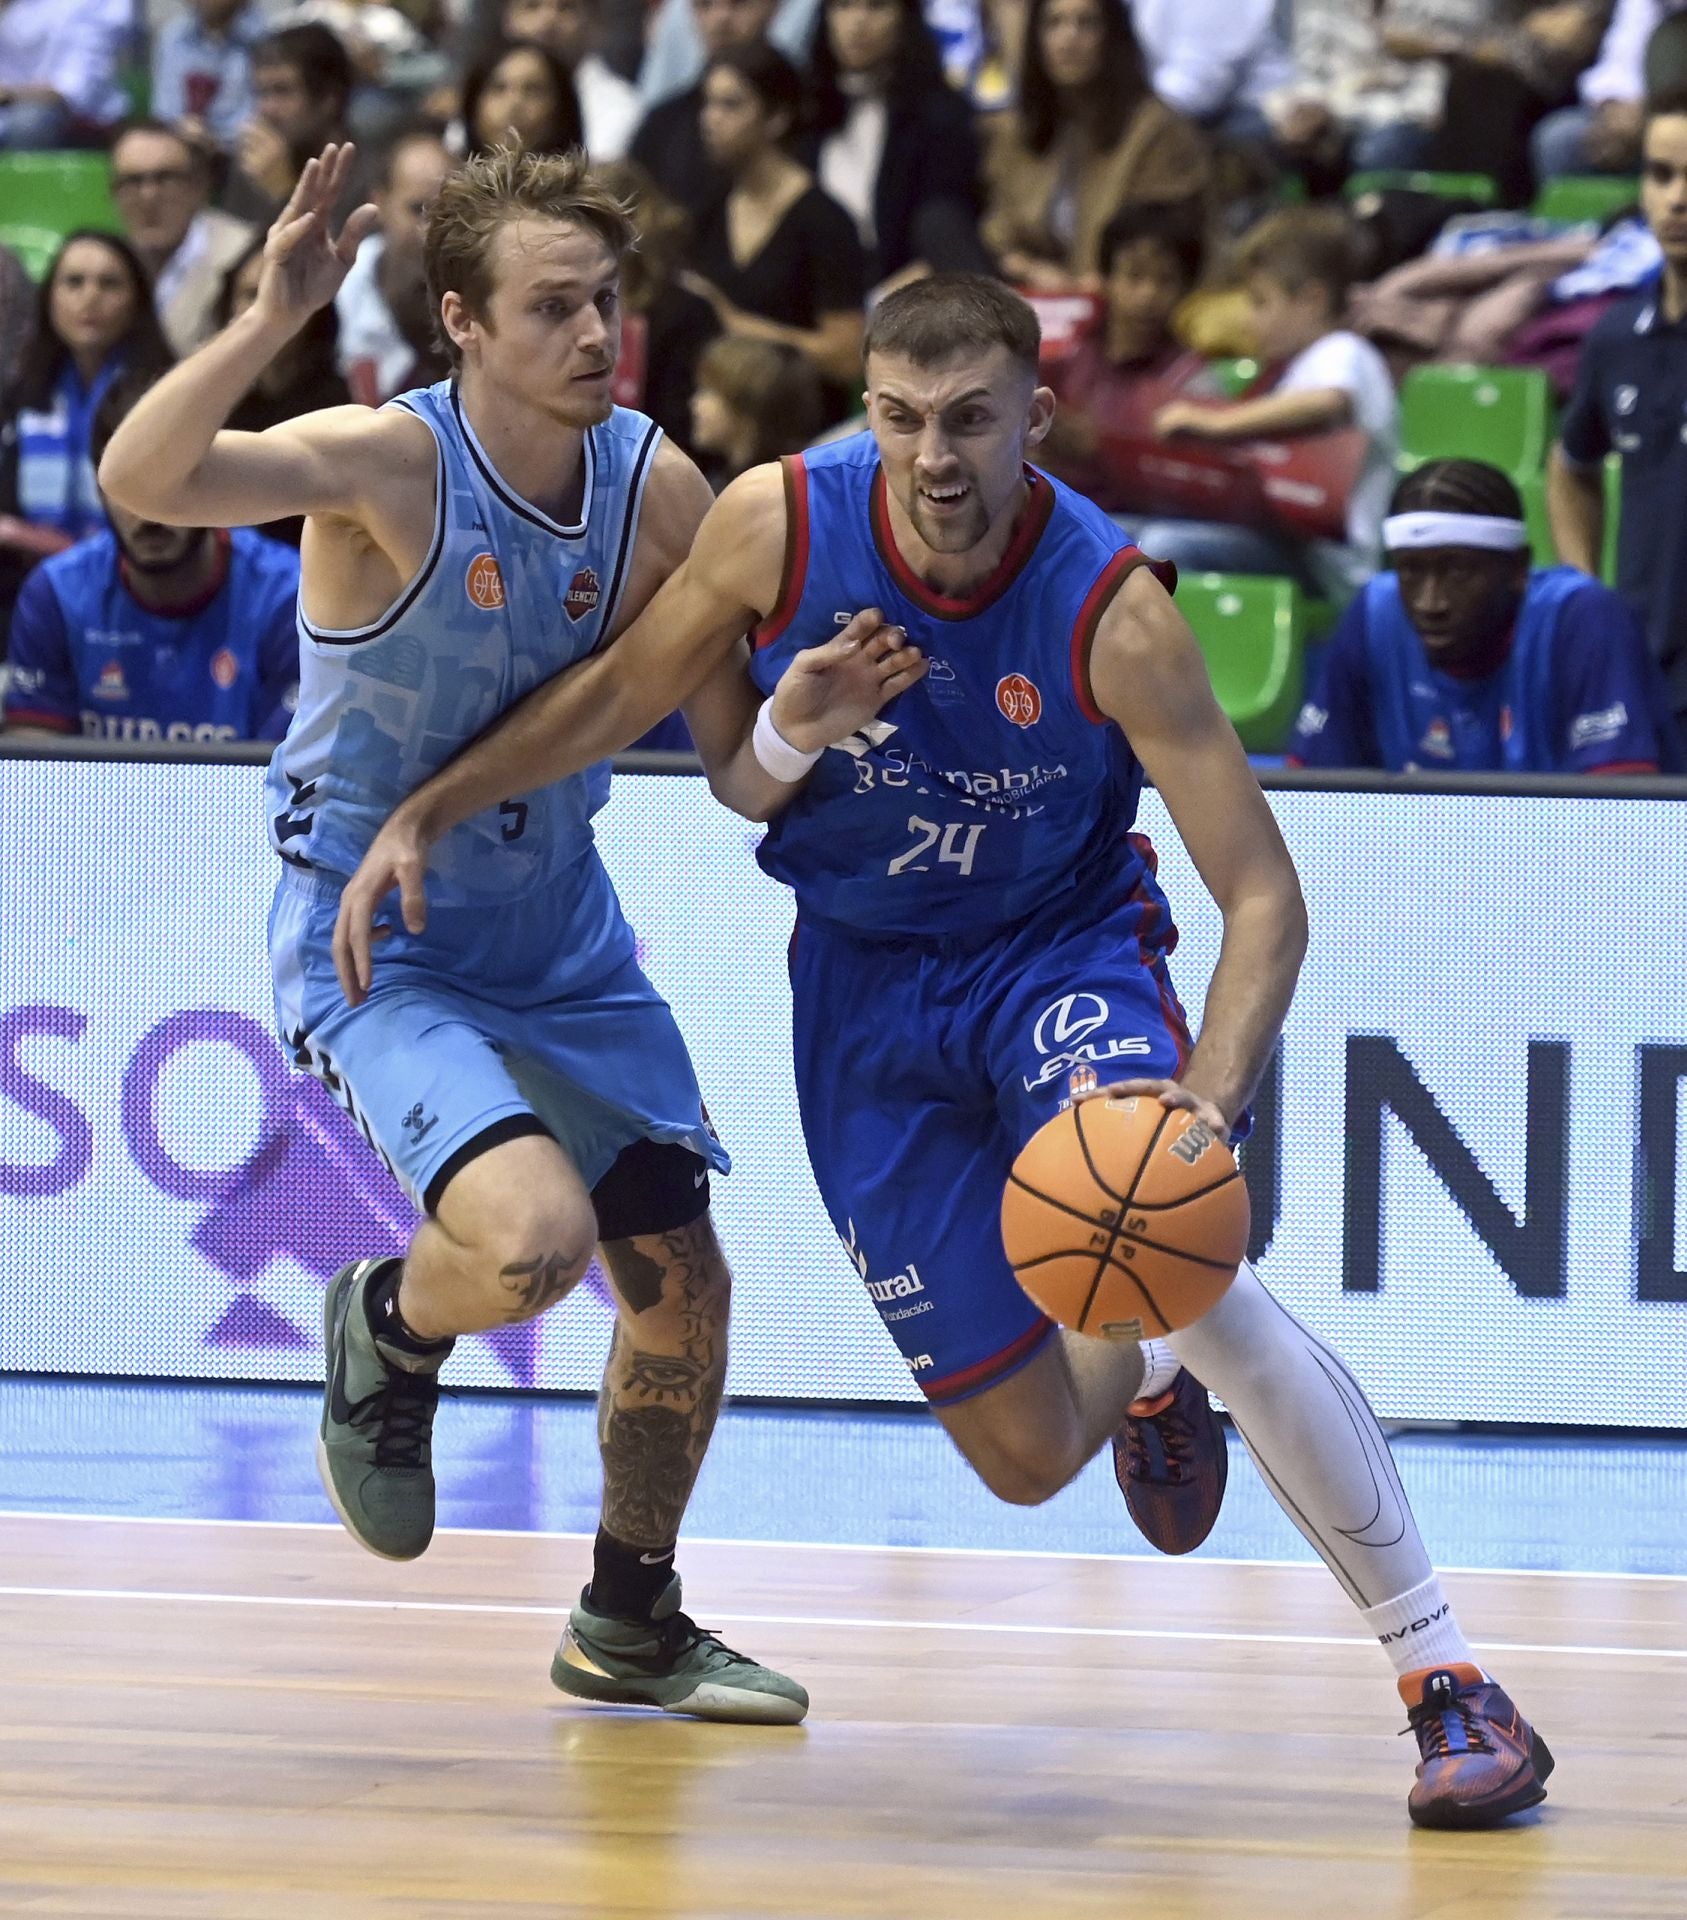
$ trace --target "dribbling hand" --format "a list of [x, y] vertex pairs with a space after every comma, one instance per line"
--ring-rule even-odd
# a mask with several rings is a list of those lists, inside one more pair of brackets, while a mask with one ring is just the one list
[[1151, 1097], [1170, 1109], [1188, 1112], [1204, 1123], [1220, 1141], [1229, 1142], [1230, 1124], [1214, 1104], [1172, 1079], [1133, 1079], [1073, 1094], [1074, 1103], [1106, 1098]]
[[427, 920], [425, 877], [430, 842], [401, 807], [382, 827], [342, 893], [332, 941], [332, 958], [346, 1004], [354, 1008], [366, 1000], [372, 980], [374, 943], [391, 935], [391, 926], [375, 924], [377, 908], [396, 887], [400, 897], [400, 914], [406, 931], [415, 936], [425, 931]]
[[833, 639], [795, 655], [775, 690], [772, 717], [779, 734], [801, 752], [816, 752], [841, 741], [871, 720], [889, 701], [924, 677], [930, 662], [900, 628], [885, 625], [877, 608], [858, 613]]
[[377, 226], [380, 213], [368, 202], [350, 213], [336, 238], [329, 233], [331, 213], [345, 185], [356, 152], [353, 144], [328, 145], [321, 155], [307, 162], [288, 200], [266, 237], [256, 306], [271, 319], [295, 328], [333, 300], [355, 259], [360, 244]]

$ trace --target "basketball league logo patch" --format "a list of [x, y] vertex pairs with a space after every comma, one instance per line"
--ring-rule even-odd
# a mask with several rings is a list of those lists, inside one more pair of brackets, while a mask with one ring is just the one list
[[570, 619], [577, 622], [597, 608], [601, 595], [600, 581], [594, 569], [586, 567], [576, 573], [564, 598], [564, 609]]
[[1012, 724], [1026, 729], [1038, 721], [1042, 712], [1042, 697], [1037, 685], [1024, 675], [1016, 672], [999, 679], [995, 691], [995, 699], [999, 710]]
[[218, 688], [225, 690], [232, 688], [239, 676], [239, 662], [231, 650], [225, 647], [218, 650], [212, 657], [209, 668], [211, 677]]
[[467, 594], [472, 604], [485, 611], [496, 611], [505, 606], [505, 591], [503, 577], [496, 557], [488, 551], [475, 556], [469, 566], [465, 582]]

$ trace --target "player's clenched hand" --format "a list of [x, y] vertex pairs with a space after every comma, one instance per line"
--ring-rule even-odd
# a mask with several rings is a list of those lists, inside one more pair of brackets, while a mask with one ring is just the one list
[[1170, 1109], [1189, 1112], [1207, 1125], [1220, 1141], [1229, 1141], [1230, 1124], [1213, 1103], [1173, 1080], [1159, 1079], [1132, 1079], [1073, 1094], [1074, 1102], [1108, 1097], [1123, 1098], [1137, 1096], [1154, 1098]]
[[801, 752], [816, 752], [843, 740], [873, 718], [890, 700], [923, 677], [930, 663], [900, 628], [885, 625], [878, 608], [859, 612], [831, 641], [795, 654], [773, 696], [772, 720], [780, 735]]
[[384, 824], [342, 893], [332, 943], [333, 960], [343, 994], [349, 1006], [358, 1006], [366, 999], [372, 980], [374, 942], [389, 936], [390, 927], [376, 924], [376, 911], [395, 888], [399, 891], [401, 917], [408, 932], [419, 935], [426, 927], [425, 876], [429, 843], [401, 809]]

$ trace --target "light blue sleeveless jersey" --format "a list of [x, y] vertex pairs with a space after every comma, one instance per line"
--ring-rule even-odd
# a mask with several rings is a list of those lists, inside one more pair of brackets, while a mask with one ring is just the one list
[[[288, 864], [340, 881], [352, 874], [381, 824], [404, 798], [531, 688], [594, 651], [611, 628], [631, 565], [642, 501], [661, 431], [641, 414], [618, 408], [584, 438], [585, 483], [579, 522], [563, 527], [509, 491], [477, 441], [454, 383], [446, 381], [389, 402], [419, 416], [434, 434], [439, 462], [434, 533], [424, 566], [380, 620], [341, 632], [313, 627], [299, 609], [301, 672], [297, 713], [268, 771], [266, 790], [271, 844]], [[605, 762], [458, 825], [434, 850], [428, 882], [430, 902], [445, 908], [530, 901], [551, 929], [564, 924], [606, 961], [633, 944], [595, 849], [591, 818], [608, 799], [609, 768]]]

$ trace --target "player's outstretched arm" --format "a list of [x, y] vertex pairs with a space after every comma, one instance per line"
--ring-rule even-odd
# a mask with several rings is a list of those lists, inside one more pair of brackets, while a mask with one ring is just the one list
[[1223, 915], [1224, 929], [1219, 961], [1210, 984], [1199, 1041], [1172, 1098], [1227, 1128], [1250, 1097], [1273, 1053], [1290, 1003], [1307, 943], [1307, 918], [1298, 878], [1278, 828], [1233, 729], [1213, 696], [1202, 656], [1192, 632], [1166, 592], [1144, 567], [1128, 577], [1104, 619], [1089, 662], [1095, 704], [1119, 724], [1162, 798], [1197, 869]]
[[307, 416], [261, 434], [223, 432], [228, 415], [271, 360], [335, 294], [378, 216], [373, 205], [358, 208], [335, 237], [329, 229], [330, 210], [343, 187], [355, 150], [347, 145], [329, 147], [305, 166], [292, 196], [268, 233], [258, 295], [252, 308], [151, 388], [117, 427], [100, 465], [100, 485], [117, 504], [164, 523], [197, 526], [242, 525], [315, 512], [348, 511], [355, 507], [368, 467], [371, 416], [367, 409], [349, 407]]
[[[350, 1005], [360, 1004], [370, 985], [376, 909], [396, 887], [404, 926], [414, 934], [426, 926], [425, 873], [430, 849], [450, 828], [509, 798], [557, 781], [625, 748], [689, 697], [777, 600], [785, 561], [787, 511], [779, 468], [755, 468], [733, 483], [704, 513], [685, 558], [614, 643], [532, 690], [394, 811], [343, 891], [332, 947], [340, 984]], [[876, 609], [855, 619], [839, 638], [866, 637], [882, 624]], [[682, 506], [669, 500], [646, 500], [655, 527]], [[679, 469], [669, 463], [664, 488], [684, 485]]]
[[899, 628], [885, 626], [863, 634], [863, 618], [835, 638], [796, 654], [766, 702], [749, 673], [748, 643], [741, 641], [684, 706], [685, 717], [715, 796], [734, 812], [759, 823], [773, 820], [802, 791], [821, 752], [858, 731], [897, 695], [924, 677], [930, 663]]

